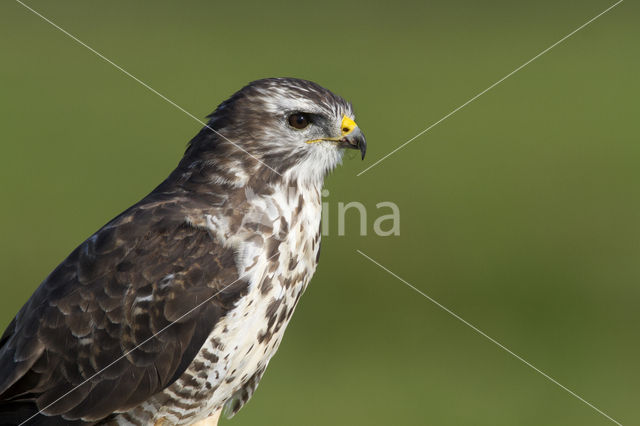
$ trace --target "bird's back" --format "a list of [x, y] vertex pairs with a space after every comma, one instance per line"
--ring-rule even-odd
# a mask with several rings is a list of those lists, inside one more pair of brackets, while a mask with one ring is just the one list
[[[35, 406], [49, 416], [62, 416], [67, 420], [82, 419], [92, 422], [136, 406], [175, 381], [190, 364], [215, 324], [246, 291], [246, 282], [239, 281], [231, 287], [222, 288], [238, 278], [233, 251], [215, 242], [207, 231], [187, 224], [184, 207], [176, 198], [153, 194], [101, 229], [77, 248], [44, 281], [17, 315], [5, 332], [0, 350], [0, 397], [5, 412], [14, 410], [15, 423], [29, 419]], [[208, 298], [212, 300], [191, 311], [199, 302]]]

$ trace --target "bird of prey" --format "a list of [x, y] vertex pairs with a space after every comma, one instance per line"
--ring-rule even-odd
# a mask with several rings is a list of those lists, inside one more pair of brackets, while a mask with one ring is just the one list
[[117, 216], [76, 248], [41, 284], [17, 314], [0, 339], [0, 424], [86, 425], [93, 424], [159, 425], [216, 424], [222, 411], [231, 417], [252, 395], [277, 348], [298, 301], [314, 273], [320, 253], [321, 191], [325, 175], [340, 163], [345, 149], [358, 149], [364, 158], [367, 142], [355, 122], [351, 103], [313, 82], [290, 78], [271, 78], [252, 82], [227, 99], [209, 117], [208, 124], [192, 139], [176, 169], [146, 197]]

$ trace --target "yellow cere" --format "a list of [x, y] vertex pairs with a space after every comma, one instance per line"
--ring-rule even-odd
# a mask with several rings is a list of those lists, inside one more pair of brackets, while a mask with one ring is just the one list
[[[341, 127], [341, 133], [342, 137], [343, 137], [351, 133], [358, 125], [350, 118], [344, 115], [342, 120]], [[314, 139], [305, 142], [308, 144], [315, 143], [323, 141], [328, 141], [339, 142], [341, 138], [322, 138], [320, 139]]]
[[357, 126], [357, 124], [350, 118], [345, 115], [344, 114], [342, 122], [341, 127], [342, 136], [345, 136], [352, 132]]

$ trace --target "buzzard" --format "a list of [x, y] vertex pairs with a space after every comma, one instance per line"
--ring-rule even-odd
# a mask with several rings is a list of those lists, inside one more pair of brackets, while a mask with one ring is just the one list
[[290, 78], [273, 78], [254, 81], [230, 97], [209, 116], [208, 124], [192, 139], [176, 169], [146, 197], [117, 216], [75, 249], [41, 284], [17, 314], [0, 339], [0, 424], [86, 425], [91, 424], [163, 425], [216, 424], [222, 410], [231, 417], [249, 400], [277, 348], [298, 301], [314, 273], [320, 252], [321, 191], [325, 175], [340, 163], [345, 149], [359, 149], [363, 159], [367, 145], [348, 102], [313, 82]]

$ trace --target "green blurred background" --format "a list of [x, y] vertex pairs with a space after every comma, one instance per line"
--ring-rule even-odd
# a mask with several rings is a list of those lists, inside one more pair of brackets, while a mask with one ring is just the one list
[[[314, 80], [352, 101], [370, 146], [366, 162], [350, 159], [327, 180], [331, 219], [337, 218], [337, 202], [360, 201], [369, 209], [369, 236], [359, 236], [357, 215], [350, 215], [345, 237], [338, 236], [336, 219], [330, 223], [331, 235], [324, 238], [321, 264], [255, 397], [228, 425], [607, 425], [609, 421], [355, 252], [360, 249], [624, 424], [640, 424], [640, 158], [638, 104], [640, 93], [639, 6], [628, 0], [361, 177], [357, 173], [613, 3], [608, 1], [532, 2], [445, 0], [422, 2], [198, 2], [60, 1], [28, 0], [28, 4], [200, 118], [248, 81], [269, 76], [294, 76]], [[200, 125], [136, 83], [15, 2], [4, 0], [0, 5], [0, 122], [2, 126], [0, 209], [2, 292], [0, 299], [0, 325], [4, 328], [43, 278], [80, 242], [118, 213], [142, 197], [170, 172]], [[401, 208], [401, 236], [380, 238], [371, 232], [379, 201], [393, 201]]]

